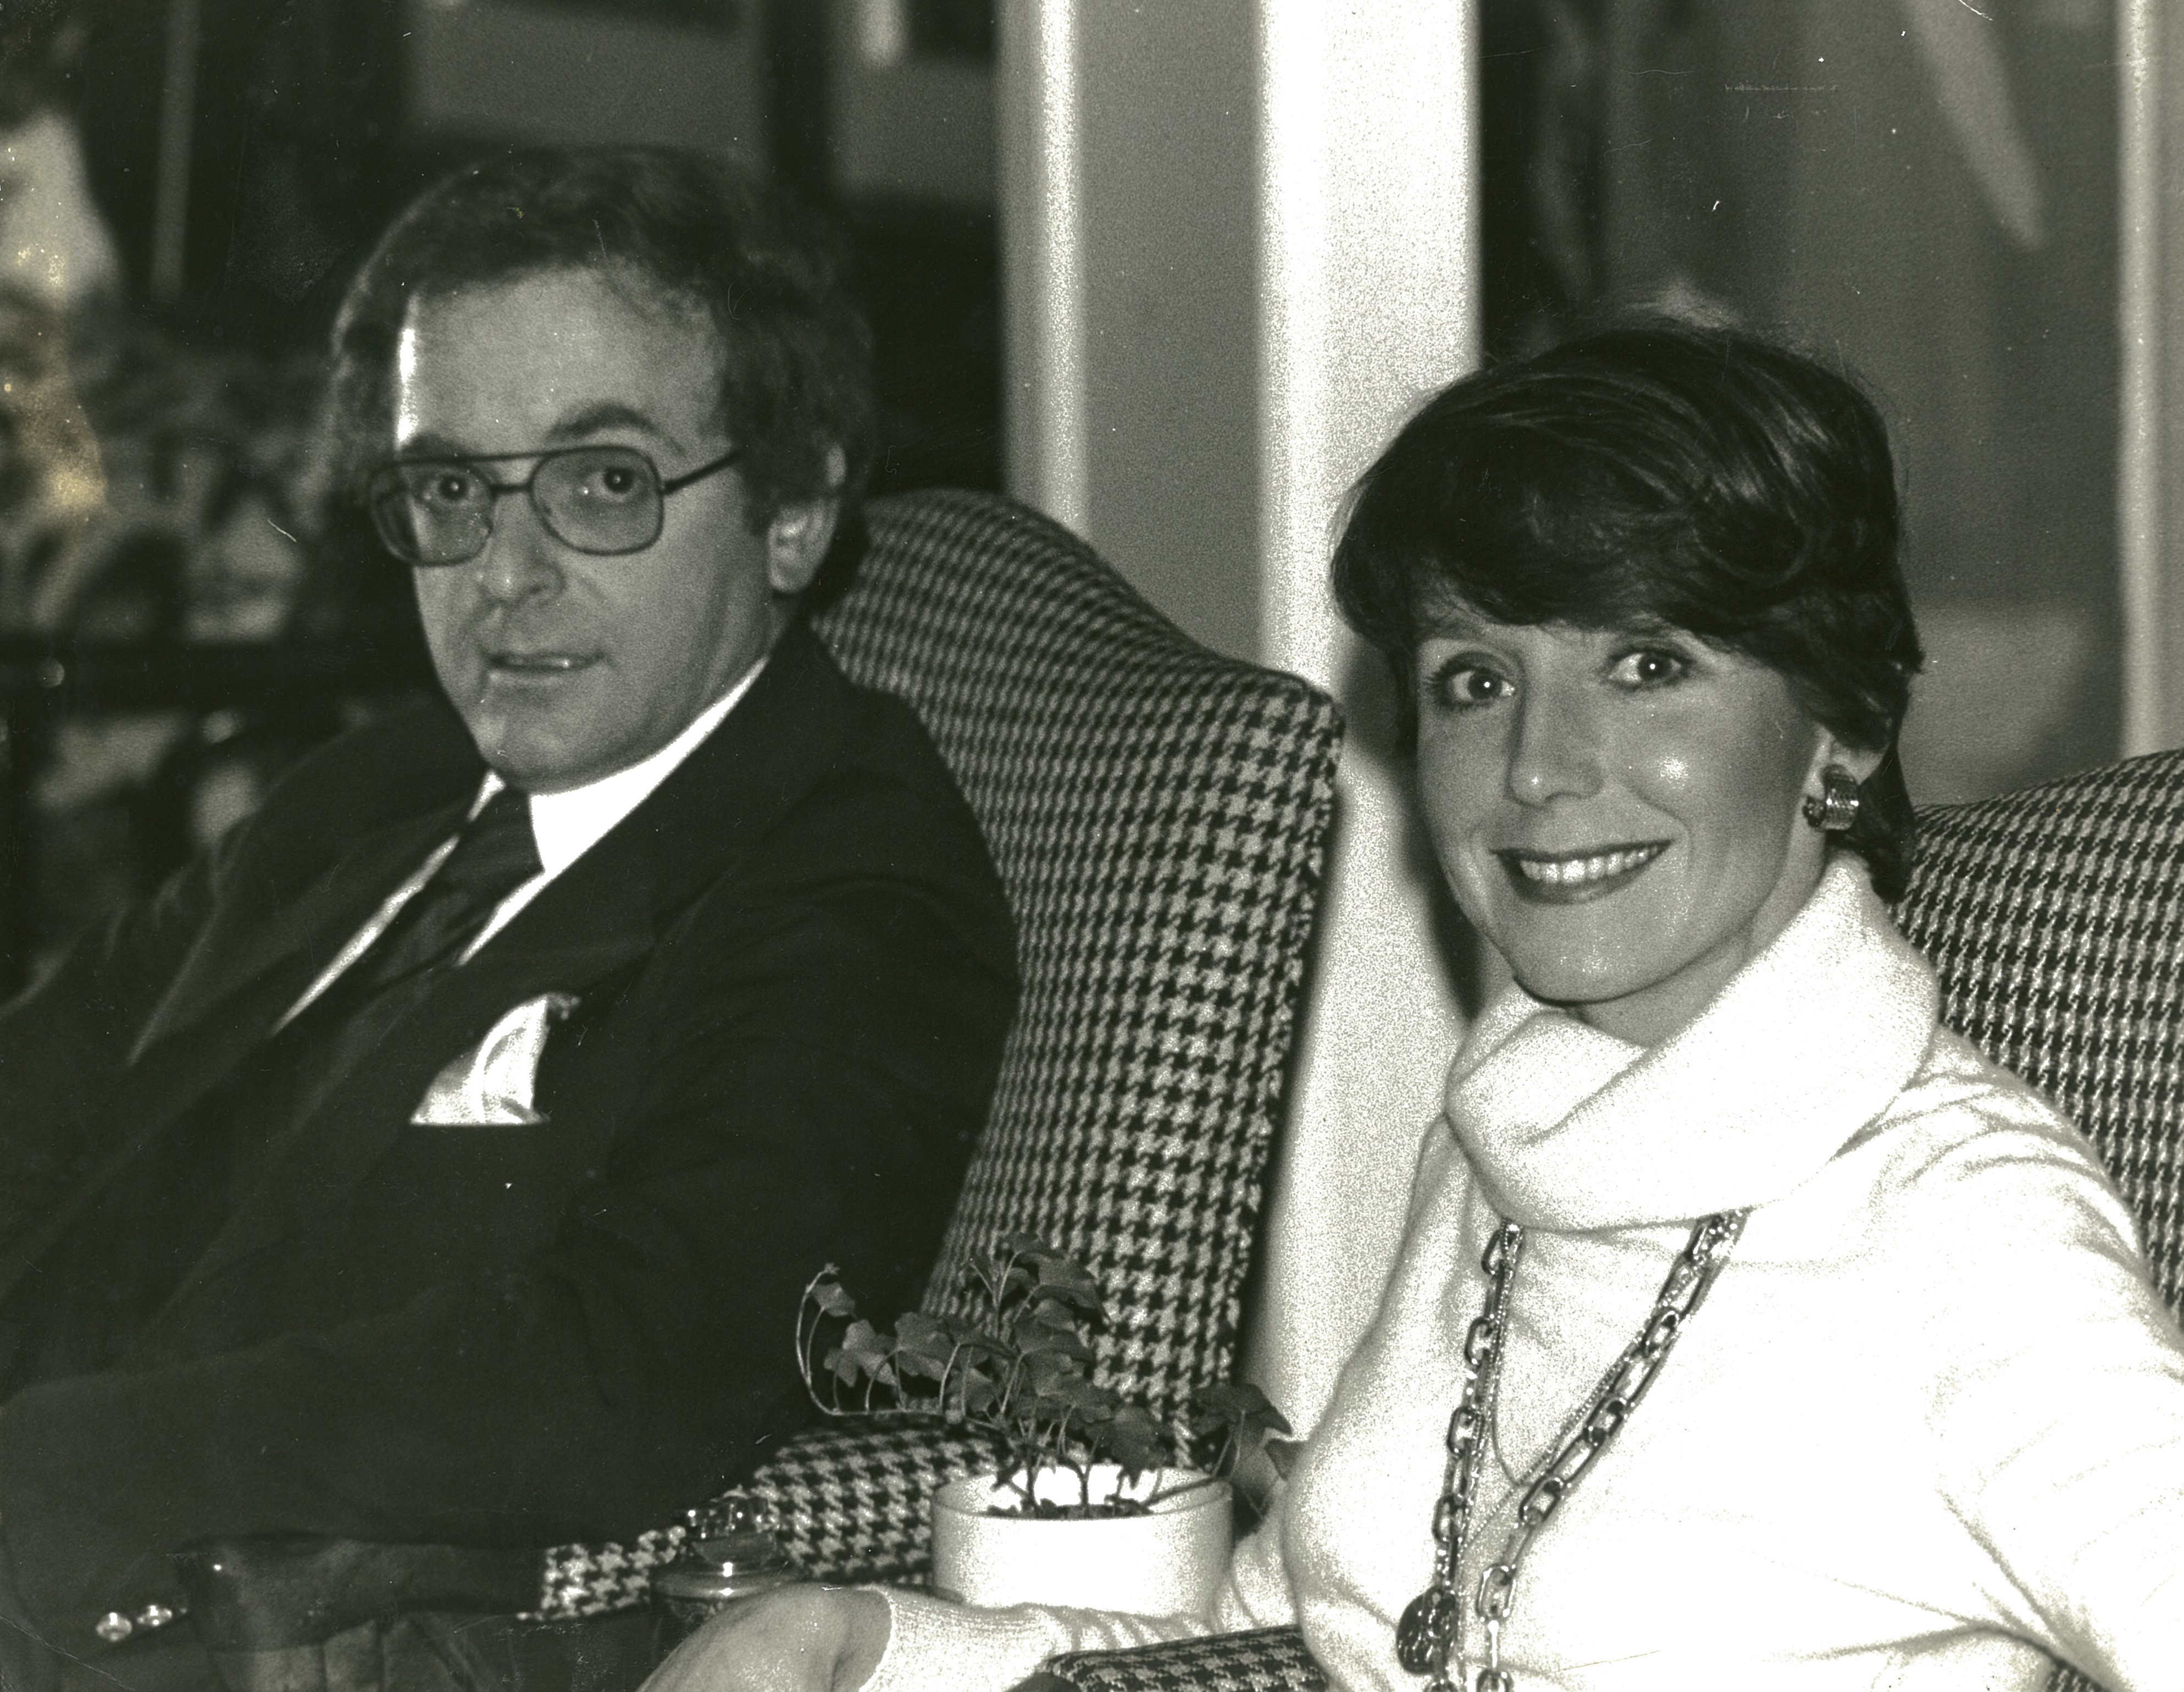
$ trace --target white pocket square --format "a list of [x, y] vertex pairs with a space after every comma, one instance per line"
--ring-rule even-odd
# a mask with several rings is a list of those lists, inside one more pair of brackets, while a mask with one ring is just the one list
[[532, 1105], [537, 1074], [551, 1025], [566, 1016], [578, 1002], [574, 996], [554, 991], [520, 1003], [499, 1019], [477, 1046], [453, 1060], [437, 1076], [412, 1114], [413, 1126], [478, 1126], [538, 1125], [545, 1120]]

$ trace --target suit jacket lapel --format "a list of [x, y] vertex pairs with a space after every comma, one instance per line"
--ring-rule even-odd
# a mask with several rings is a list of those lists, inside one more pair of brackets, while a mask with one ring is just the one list
[[[405, 709], [382, 723], [345, 757], [340, 742], [327, 754], [343, 771], [339, 789], [304, 783], [312, 797], [299, 806], [276, 790], [261, 822], [248, 824], [204, 932], [131, 1047], [131, 1066], [138, 1069], [184, 1033], [189, 1045], [230, 1049], [230, 1058], [262, 1036], [313, 977], [437, 841], [455, 828], [485, 769], [460, 720], [443, 704]], [[268, 1011], [254, 1005], [259, 983], [278, 975], [286, 991]]]
[[437, 977], [370, 1053], [359, 1056], [326, 1086], [321, 1108], [270, 1152], [261, 1181], [201, 1262], [190, 1283], [298, 1228], [363, 1179], [394, 1144], [436, 1075], [515, 1005], [548, 991], [582, 992], [650, 952], [677, 909], [738, 864], [832, 765], [854, 713], [854, 695], [813, 637], [798, 626], [784, 635], [750, 694], [658, 789], [559, 877], [470, 961]]
[[262, 1022], [231, 1018], [223, 1032], [241, 1037], [246, 1045], [266, 1036], [272, 1024], [388, 895], [460, 822], [465, 807], [460, 802], [386, 825], [365, 836], [287, 906], [268, 912], [245, 907], [241, 901], [217, 915], [139, 1036], [131, 1057], [138, 1062], [159, 1043], [194, 1029], [234, 996], [287, 961], [293, 961], [284, 974], [300, 974], [287, 1001], [273, 1008]]

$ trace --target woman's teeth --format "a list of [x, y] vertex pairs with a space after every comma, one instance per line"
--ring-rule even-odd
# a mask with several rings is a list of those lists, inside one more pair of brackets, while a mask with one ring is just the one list
[[1557, 886], [1575, 886], [1608, 879], [1638, 867], [1657, 856], [1664, 847], [1658, 845], [1622, 849], [1581, 857], [1548, 859], [1519, 857], [1513, 860], [1519, 872], [1529, 880]]

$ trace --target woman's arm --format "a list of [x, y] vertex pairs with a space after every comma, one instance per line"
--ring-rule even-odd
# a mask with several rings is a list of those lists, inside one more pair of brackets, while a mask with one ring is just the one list
[[1238, 1547], [1212, 1616], [1150, 1617], [1033, 1604], [993, 1611], [962, 1605], [906, 1589], [789, 1587], [738, 1604], [696, 1633], [655, 1673], [644, 1692], [1003, 1692], [1034, 1675], [1050, 1657], [1067, 1651], [1128, 1648], [1224, 1631], [1293, 1622], [1295, 1615], [1281, 1562], [1278, 1512]]
[[888, 1600], [876, 1591], [798, 1584], [738, 1602], [706, 1624], [674, 1651], [647, 1682], [646, 1692], [854, 1692], [869, 1678], [889, 1643], [890, 1622]]
[[1991, 1590], [2009, 1621], [2114, 1692], [2184, 1686], [2184, 1335], [2148, 1281], [2123, 1209], [2091, 1168], [2025, 1152], [2012, 1136], [1982, 1168], [1969, 1169], [1960, 1198], [1976, 1194], [1978, 1214], [1955, 1228], [1934, 1217], [1935, 1274], [1966, 1293], [1945, 1302], [1946, 1321], [1923, 1337], [1931, 1372], [1929, 1422], [1947, 1501], [2004, 1577]]

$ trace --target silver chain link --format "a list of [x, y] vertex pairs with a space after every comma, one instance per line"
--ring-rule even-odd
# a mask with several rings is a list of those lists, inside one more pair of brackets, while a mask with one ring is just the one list
[[[1748, 1209], [1702, 1218], [1672, 1266], [1640, 1332], [1604, 1373], [1572, 1431], [1532, 1469], [1499, 1557], [1483, 1572], [1474, 1604], [1485, 1633], [1485, 1662], [1475, 1681], [1475, 1692], [1514, 1692], [1513, 1677], [1500, 1663], [1501, 1634], [1511, 1608], [1524, 1555], [1531, 1541], [1612, 1443], [1658, 1376], [1685, 1326], [1704, 1301], [1750, 1215]], [[1508, 1307], [1524, 1233], [1514, 1223], [1502, 1221], [1490, 1241], [1480, 1263], [1490, 1282], [1484, 1311], [1466, 1335], [1462, 1395], [1450, 1421], [1443, 1489], [1434, 1512], [1435, 1561], [1430, 1584], [1406, 1609], [1397, 1628], [1398, 1659], [1408, 1672], [1429, 1676], [1425, 1692], [1458, 1692], [1446, 1673], [1451, 1657], [1461, 1661], [1464, 1608], [1456, 1589], [1485, 1441], [1490, 1437], [1502, 1367]]]

